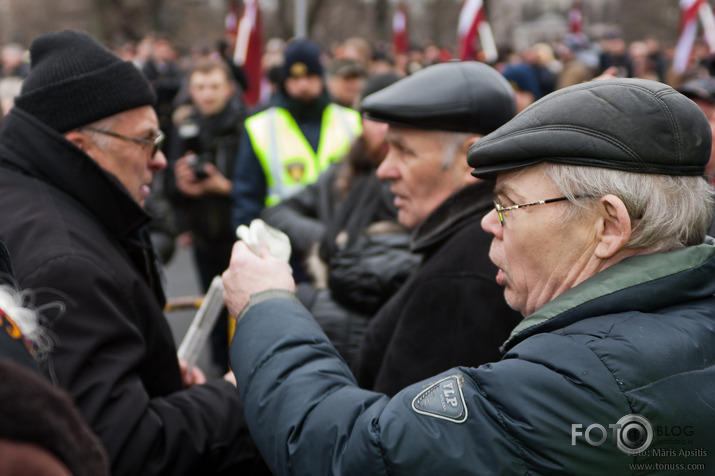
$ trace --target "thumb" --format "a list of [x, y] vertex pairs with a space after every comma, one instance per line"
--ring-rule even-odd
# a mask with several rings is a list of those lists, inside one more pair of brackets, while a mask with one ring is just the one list
[[259, 255], [261, 258], [265, 258], [271, 256], [271, 252], [270, 247], [267, 243], [263, 242], [258, 243], [259, 251]]

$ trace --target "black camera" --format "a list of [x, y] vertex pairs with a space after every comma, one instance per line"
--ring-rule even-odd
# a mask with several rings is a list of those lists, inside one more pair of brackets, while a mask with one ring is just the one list
[[202, 147], [200, 139], [200, 130], [199, 125], [195, 122], [188, 120], [178, 126], [178, 134], [183, 142], [184, 150], [194, 152], [188, 158], [189, 163], [195, 176], [200, 180], [202, 180], [208, 177], [205, 167], [206, 160], [202, 159]]
[[205, 167], [205, 161], [201, 159], [201, 157], [195, 154], [193, 154], [187, 157], [187, 162], [189, 163], [194, 174], [198, 179], [202, 180], [207, 178], [208, 174]]

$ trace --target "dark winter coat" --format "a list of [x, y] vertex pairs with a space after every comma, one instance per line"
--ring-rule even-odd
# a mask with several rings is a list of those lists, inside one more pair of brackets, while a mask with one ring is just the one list
[[497, 268], [489, 261], [488, 254], [491, 238], [480, 226], [481, 219], [493, 206], [491, 184], [480, 181], [456, 193], [435, 210], [414, 233], [412, 250], [423, 255], [422, 262], [396, 294], [384, 305], [371, 321], [353, 366], [353, 371], [361, 387], [392, 395], [406, 386], [457, 365], [476, 365], [497, 360], [501, 357], [499, 347], [522, 317], [506, 305], [501, 288], [496, 283]]
[[[404, 389], [392, 398], [358, 388], [350, 372], [307, 312], [285, 290], [257, 295], [238, 323], [230, 356], [252, 435], [274, 474], [389, 475], [524, 475], [687, 474], [693, 470], [708, 472], [715, 462], [715, 241], [710, 238], [705, 244], [659, 254], [630, 257], [595, 275], [541, 307], [514, 330], [502, 361], [473, 368], [457, 367]], [[460, 302], [477, 316], [476, 299]], [[434, 331], [435, 342], [445, 330], [445, 326]]]
[[0, 207], [3, 211], [0, 239], [8, 245], [19, 287], [33, 292], [36, 306], [49, 305], [42, 313], [51, 319], [50, 330], [57, 338], [46, 368], [47, 376], [71, 394], [85, 419], [103, 441], [111, 460], [114, 475], [185, 474], [235, 474], [242, 448], [238, 443], [242, 431], [240, 403], [235, 388], [222, 380], [184, 390], [171, 331], [163, 313], [164, 297], [160, 278], [144, 226], [150, 219], [116, 179], [102, 169], [78, 148], [30, 115], [16, 108], [9, 114], [0, 132]]
[[259, 217], [289, 235], [293, 248], [307, 256], [316, 244], [320, 244], [319, 252], [310, 253], [313, 259], [320, 259], [326, 274], [325, 283], [317, 287], [306, 283], [300, 284], [296, 295], [311, 312], [338, 350], [348, 363], [352, 362], [371, 318], [408, 278], [420, 261], [420, 256], [409, 251], [409, 232], [397, 223], [397, 213], [393, 203], [394, 196], [389, 192], [389, 183], [381, 181], [375, 174], [376, 165], [364, 151], [364, 142], [359, 138], [344, 161], [330, 166], [319, 178], [292, 197], [264, 210]]

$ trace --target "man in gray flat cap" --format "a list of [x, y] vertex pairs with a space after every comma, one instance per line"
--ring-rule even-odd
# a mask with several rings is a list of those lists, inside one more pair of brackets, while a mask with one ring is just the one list
[[[481, 229], [480, 220], [492, 207], [492, 184], [474, 178], [466, 161], [468, 147], [513, 117], [515, 110], [514, 90], [495, 69], [479, 62], [454, 62], [431, 66], [367, 96], [360, 104], [366, 120], [386, 127], [385, 138], [390, 148], [376, 171], [377, 177], [389, 183], [391, 193], [386, 195], [390, 209], [404, 227], [412, 231], [410, 249], [422, 262], [411, 269], [409, 277], [371, 317], [367, 331], [351, 325], [349, 331], [364, 334], [353, 362], [353, 371], [360, 387], [393, 395], [406, 386], [449, 368], [466, 363], [477, 365], [499, 359], [501, 355], [499, 348], [521, 316], [508, 307], [493, 277], [497, 270], [487, 257], [491, 237]], [[382, 278], [398, 271], [400, 261], [391, 261], [384, 255], [380, 268]], [[366, 286], [382, 284], [367, 273], [352, 272], [354, 279], [364, 281]], [[466, 300], [474, 301], [477, 310], [461, 305]], [[357, 213], [352, 213], [350, 220], [356, 224]], [[435, 339], [435, 329], [439, 329], [439, 339]]]
[[265, 246], [257, 256], [241, 243], [235, 246], [230, 268], [224, 273], [225, 297], [230, 311], [239, 317], [230, 357], [254, 439], [275, 474], [594, 474], [669, 473], [687, 468], [704, 470], [715, 464], [715, 240], [704, 235], [713, 209], [707, 182], [701, 177], [710, 152], [711, 134], [706, 118], [693, 102], [662, 83], [634, 78], [583, 83], [548, 95], [469, 149], [468, 160], [476, 176], [496, 179], [494, 208], [481, 223], [493, 236], [490, 257], [500, 269], [496, 277], [510, 305], [525, 316], [506, 343], [503, 360], [476, 368], [458, 367], [404, 389], [392, 398], [358, 388], [349, 371], [308, 313], [294, 300], [292, 279], [286, 265], [271, 256]]

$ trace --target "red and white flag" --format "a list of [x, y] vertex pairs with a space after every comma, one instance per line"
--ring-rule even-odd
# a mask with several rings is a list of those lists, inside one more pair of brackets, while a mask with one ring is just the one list
[[577, 34], [581, 34], [583, 30], [583, 17], [582, 2], [579, 0], [574, 0], [572, 7], [569, 14], [569, 27], [570, 33]]
[[496, 61], [498, 57], [496, 47], [491, 28], [487, 21], [482, 0], [464, 0], [459, 17], [458, 31], [459, 49], [459, 59], [463, 61], [468, 60], [476, 59], [475, 41], [478, 34], [479, 40], [485, 61], [490, 62]]
[[393, 17], [393, 22], [392, 26], [393, 30], [392, 34], [394, 53], [396, 54], [407, 53], [409, 50], [409, 39], [408, 22], [407, 7], [404, 1], [400, 1], [398, 4]]
[[229, 10], [227, 13], [225, 20], [225, 36], [235, 42], [238, 26], [239, 17], [238, 12], [238, 1], [232, 0], [229, 4]]
[[242, 67], [248, 82], [248, 88], [244, 95], [244, 100], [248, 106], [254, 105], [261, 99], [261, 86], [263, 77], [261, 67], [261, 60], [263, 44], [262, 25], [258, 0], [244, 0], [244, 6], [242, 14], [237, 24], [237, 30], [233, 62]]
[[707, 0], [703, 0], [699, 8], [699, 14], [703, 30], [703, 35], [711, 53], [715, 53], [715, 17], [712, 8]]
[[681, 17], [679, 27], [679, 36], [674, 53], [673, 64], [673, 70], [678, 73], [683, 73], [686, 69], [688, 65], [693, 45], [697, 35], [699, 10], [704, 0], [680, 0]]

